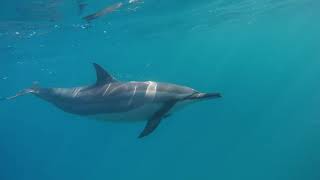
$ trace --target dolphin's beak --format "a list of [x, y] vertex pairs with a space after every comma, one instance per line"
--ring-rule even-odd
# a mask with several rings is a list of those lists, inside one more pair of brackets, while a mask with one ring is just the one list
[[222, 97], [220, 93], [200, 93], [197, 95], [199, 99], [207, 99], [218, 98]]
[[208, 99], [213, 99], [222, 97], [220, 93], [196, 93], [187, 98], [188, 99], [202, 100], [203, 98], [203, 100]]

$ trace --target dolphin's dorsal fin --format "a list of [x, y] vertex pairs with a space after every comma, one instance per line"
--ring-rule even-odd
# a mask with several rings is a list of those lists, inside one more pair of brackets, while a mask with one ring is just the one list
[[96, 71], [97, 80], [96, 81], [96, 85], [106, 84], [111, 83], [116, 81], [118, 81], [114, 78], [105, 70], [99, 65], [95, 63], [93, 63], [94, 67]]

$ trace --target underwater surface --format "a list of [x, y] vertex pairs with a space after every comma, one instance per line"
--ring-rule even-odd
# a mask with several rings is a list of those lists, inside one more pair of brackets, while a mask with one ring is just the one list
[[[2, 0], [0, 14], [0, 97], [13, 95], [20, 90], [31, 86], [35, 80], [42, 87], [70, 87], [94, 83], [95, 77], [92, 61], [102, 65], [118, 79], [125, 81], [133, 80], [140, 81], [151, 80], [186, 85], [204, 92], [221, 92], [223, 98], [193, 104], [163, 120], [154, 133], [142, 139], [136, 138], [146, 123], [115, 123], [98, 121], [66, 113], [48, 103], [30, 95], [7, 101], [0, 101], [0, 180], [7, 180], [95, 180], [106, 179], [110, 180], [147, 179], [158, 180], [171, 179], [196, 180], [320, 180], [320, 48], [320, 1], [316, 0], [164, 0], [123, 1], [117, 0], [80, 0], [76, 1], [50, 0]], [[84, 17], [110, 6], [118, 7], [87, 22]], [[122, 2], [121, 8], [113, 5]]]

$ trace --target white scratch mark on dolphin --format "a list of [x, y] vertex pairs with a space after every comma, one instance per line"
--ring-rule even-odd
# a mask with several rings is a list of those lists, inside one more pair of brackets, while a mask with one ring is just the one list
[[112, 84], [108, 84], [108, 86], [105, 91], [104, 90], [103, 96], [105, 96], [111, 85]]
[[146, 91], [146, 95], [145, 93], [146, 96], [152, 98], [150, 99], [154, 99], [154, 98], [156, 94], [157, 88], [157, 84], [156, 82], [148, 81], [148, 85], [149, 84]]
[[80, 91], [82, 89], [80, 88], [76, 88], [73, 93], [73, 97], [76, 97]]
[[132, 95], [128, 103], [129, 106], [132, 102], [133, 100], [133, 96], [134, 97], [136, 92], [137, 86], [134, 86], [134, 90]]
[[120, 85], [116, 87], [109, 91], [111, 92], [107, 93], [110, 94], [117, 90], [118, 89], [124, 86], [127, 86], [124, 84], [122, 85]]

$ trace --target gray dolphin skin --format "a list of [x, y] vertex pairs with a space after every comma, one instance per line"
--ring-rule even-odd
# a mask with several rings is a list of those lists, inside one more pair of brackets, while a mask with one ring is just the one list
[[163, 119], [171, 115], [173, 112], [187, 104], [203, 100], [219, 98], [222, 96], [218, 93], [201, 93], [191, 88], [173, 84], [150, 81], [142, 82], [131, 81], [127, 82], [122, 82], [115, 79], [99, 65], [94, 63], [94, 67], [96, 71], [97, 80], [93, 85], [81, 87], [67, 88], [47, 88], [33, 87], [26, 89], [11, 97], [3, 98], [1, 100], [9, 100], [27, 94], [32, 94], [52, 104], [66, 112], [78, 115], [107, 121], [120, 122], [124, 122], [147, 121], [146, 125], [142, 132], [140, 133], [139, 138], [145, 137], [154, 131], [162, 120]]

